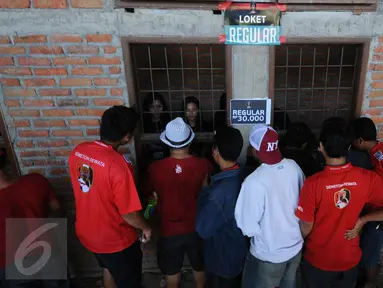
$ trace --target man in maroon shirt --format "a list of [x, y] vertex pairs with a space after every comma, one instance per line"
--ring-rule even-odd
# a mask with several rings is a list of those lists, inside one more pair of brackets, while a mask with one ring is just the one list
[[180, 275], [184, 260], [184, 254], [186, 253], [193, 269], [196, 282], [198, 288], [203, 288], [205, 283], [204, 270], [203, 242], [196, 232], [196, 218], [198, 197], [204, 182], [207, 178], [213, 166], [205, 159], [194, 157], [189, 154], [189, 147], [195, 135], [190, 127], [184, 122], [182, 118], [178, 118], [168, 123], [165, 130], [160, 137], [161, 141], [168, 145], [171, 150], [171, 156], [167, 158], [154, 163], [149, 166], [149, 175], [146, 192], [156, 192], [158, 196], [158, 202], [157, 209], [160, 220], [160, 237], [158, 243], [158, 263], [160, 270], [167, 276], [168, 288], [174, 288], [179, 287]]
[[6, 287], [36, 287], [37, 284], [40, 287], [69, 287], [69, 281], [64, 280], [60, 281], [52, 280], [46, 280], [42, 282], [35, 280], [5, 280], [5, 267], [11, 263], [6, 263], [6, 243], [6, 218], [46, 218], [50, 216], [58, 216], [58, 212], [60, 207], [53, 188], [47, 179], [42, 175], [35, 173], [24, 175], [15, 179], [11, 179], [6, 175], [5, 170], [7, 159], [5, 150], [1, 148], [0, 153], [0, 242], [0, 283]]

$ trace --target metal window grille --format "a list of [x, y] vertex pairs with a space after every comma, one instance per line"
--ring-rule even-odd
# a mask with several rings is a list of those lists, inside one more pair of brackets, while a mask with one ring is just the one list
[[357, 86], [356, 83], [357, 80], [356, 75], [358, 70], [360, 45], [324, 45], [320, 44], [300, 45], [288, 45], [276, 47], [275, 62], [274, 105], [274, 126], [278, 120], [279, 129], [284, 130], [289, 122], [302, 121], [309, 125], [310, 129], [316, 130], [320, 128], [323, 121], [328, 118], [334, 116], [343, 117], [348, 120], [352, 115]]
[[[214, 120], [217, 112], [225, 113], [227, 107], [220, 107], [220, 101], [221, 97], [225, 92], [225, 49], [224, 45], [197, 44], [180, 45], [182, 44], [132, 44], [131, 47], [137, 86], [139, 104], [141, 109], [141, 120], [143, 133], [159, 133], [166, 123], [159, 122], [161, 127], [152, 127], [149, 129], [144, 125], [150, 120], [154, 113], [148, 109], [148, 103], [154, 103], [156, 93], [161, 94], [166, 106], [166, 111], [160, 112], [162, 118], [167, 122], [172, 119], [179, 117], [185, 118], [185, 99], [190, 96], [196, 97], [199, 102], [199, 127], [196, 132], [214, 132]], [[147, 96], [150, 100], [146, 100]]]

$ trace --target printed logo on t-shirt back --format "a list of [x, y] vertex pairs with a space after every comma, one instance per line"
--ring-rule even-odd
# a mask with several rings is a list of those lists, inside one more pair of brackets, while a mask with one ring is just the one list
[[181, 166], [177, 164], [175, 170], [176, 173], [178, 174], [182, 173], [182, 167]]
[[378, 161], [382, 161], [383, 159], [383, 155], [382, 151], [378, 150], [380, 151], [378, 151], [374, 154], [375, 158], [379, 159], [378, 160]]
[[342, 189], [334, 193], [334, 201], [335, 205], [338, 209], [342, 209], [346, 207], [350, 202], [351, 194], [350, 190], [343, 188]]
[[82, 192], [87, 193], [88, 193], [92, 185], [93, 181], [93, 170], [89, 165], [83, 164], [79, 164], [78, 169], [78, 176], [77, 178], [81, 188]]

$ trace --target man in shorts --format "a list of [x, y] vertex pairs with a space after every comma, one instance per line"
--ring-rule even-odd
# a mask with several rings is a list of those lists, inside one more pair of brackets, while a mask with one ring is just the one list
[[195, 136], [190, 126], [186, 124], [182, 118], [176, 118], [167, 124], [166, 129], [160, 136], [161, 141], [170, 147], [171, 156], [162, 160], [153, 163], [149, 166], [146, 193], [156, 192], [158, 196], [157, 210], [160, 222], [160, 237], [158, 241], [157, 255], [159, 268], [167, 277], [167, 283], [169, 288], [178, 288], [180, 281], [180, 272], [183, 266], [185, 252], [187, 256], [192, 267], [197, 288], [203, 288], [205, 283], [203, 249], [203, 242], [196, 231], [197, 200], [202, 187], [212, 169], [211, 165], [207, 160], [192, 156], [189, 152], [189, 147]]
[[126, 288], [141, 288], [142, 266], [142, 252], [138, 239], [136, 229], [143, 230], [143, 240], [148, 241], [151, 237], [151, 229], [140, 213], [141, 207], [132, 172], [132, 163], [117, 151], [118, 147], [130, 142], [134, 130], [138, 121], [138, 117], [133, 109], [122, 106], [114, 106], [105, 111], [101, 119], [100, 134], [100, 140], [79, 144], [71, 153], [69, 159], [70, 174], [76, 203], [76, 232], [79, 239], [86, 248], [94, 253], [103, 271], [104, 286], [107, 288], [111, 287]]
[[357, 281], [359, 264], [362, 254], [359, 245], [359, 237], [353, 238], [347, 236], [346, 231], [353, 229], [365, 204], [369, 203], [381, 207], [383, 203], [383, 194], [381, 190], [383, 186], [382, 178], [374, 172], [353, 166], [347, 162], [347, 158], [351, 144], [351, 137], [343, 123], [325, 122], [320, 133], [320, 150], [325, 158], [326, 164], [324, 170], [308, 178], [305, 182], [301, 192], [299, 204], [295, 214], [300, 220], [301, 231], [305, 241], [304, 259], [301, 265], [301, 271], [304, 284], [308, 288], [324, 288], [328, 287], [347, 288], [354, 287]]

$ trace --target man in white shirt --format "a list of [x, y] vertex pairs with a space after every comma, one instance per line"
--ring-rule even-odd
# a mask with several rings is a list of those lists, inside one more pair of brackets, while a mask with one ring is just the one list
[[235, 218], [238, 226], [246, 236], [251, 237], [251, 245], [250, 252], [247, 256], [243, 277], [242, 288], [296, 288], [296, 271], [300, 263], [303, 240], [301, 234], [298, 220], [295, 215], [300, 193], [305, 177], [301, 169], [293, 160], [283, 159], [278, 147], [278, 133], [269, 126], [258, 124], [251, 130], [249, 140], [254, 156], [263, 163], [243, 182], [235, 210]]

